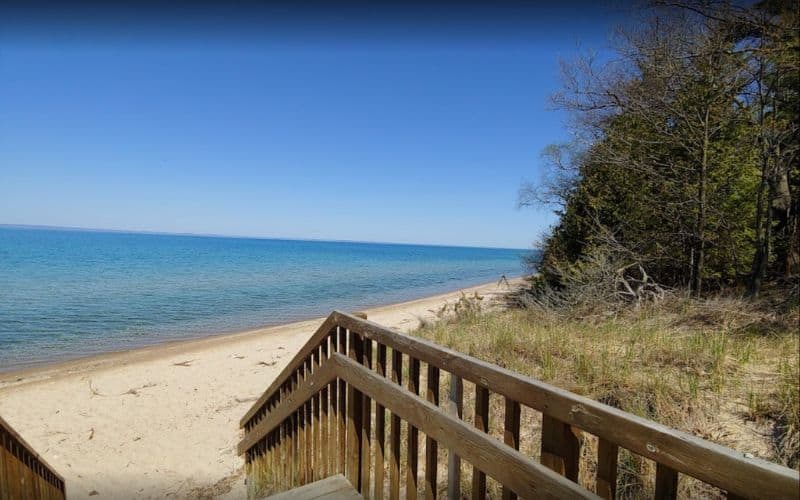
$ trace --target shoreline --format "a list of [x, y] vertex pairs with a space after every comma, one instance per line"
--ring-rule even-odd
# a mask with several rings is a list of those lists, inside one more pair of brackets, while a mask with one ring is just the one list
[[[0, 374], [0, 415], [64, 477], [69, 499], [120, 498], [220, 498], [228, 500], [246, 498], [242, 459], [235, 451], [241, 435], [239, 420], [325, 319], [321, 318], [190, 340], [180, 340]], [[508, 279], [508, 286], [494, 282], [404, 302], [362, 309], [373, 321], [405, 333], [417, 328], [421, 321], [436, 320], [436, 313], [443, 305], [455, 303], [464, 294], [480, 293], [486, 306], [523, 283], [523, 278]]]
[[[112, 362], [119, 359], [131, 362], [139, 355], [158, 354], [154, 351], [168, 350], [184, 347], [200, 346], [213, 341], [224, 342], [244, 336], [268, 334], [269, 330], [295, 326], [300, 327], [322, 322], [326, 316], [313, 317], [258, 326], [242, 330], [224, 331], [200, 334], [183, 338], [171, 339], [102, 352], [69, 356], [42, 361], [23, 362], [7, 369], [0, 366], [0, 390], [20, 378], [27, 380], [41, 372], [58, 371], [68, 371], [89, 363], [91, 369], [99, 368], [104, 362]], [[368, 306], [361, 310], [365, 312], [376, 311], [386, 308], [394, 308], [430, 300], [443, 299], [455, 293], [466, 293], [494, 285], [499, 285], [499, 281], [479, 284], [409, 300]], [[514, 286], [526, 278], [524, 275], [507, 279], [508, 283]]]

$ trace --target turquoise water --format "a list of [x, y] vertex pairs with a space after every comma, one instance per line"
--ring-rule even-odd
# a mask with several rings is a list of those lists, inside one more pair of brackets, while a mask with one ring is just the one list
[[334, 309], [353, 310], [435, 294], [522, 274], [521, 250], [362, 243], [187, 236], [107, 232], [0, 227], [0, 371], [26, 365], [136, 347], [164, 341], [246, 329], [325, 315]]

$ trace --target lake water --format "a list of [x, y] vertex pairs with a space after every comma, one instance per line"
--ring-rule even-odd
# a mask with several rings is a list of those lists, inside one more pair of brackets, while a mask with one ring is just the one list
[[523, 274], [522, 250], [388, 244], [215, 237], [0, 227], [0, 371], [26, 365], [136, 347], [164, 341], [240, 330], [322, 316], [334, 309], [352, 310], [413, 299]]

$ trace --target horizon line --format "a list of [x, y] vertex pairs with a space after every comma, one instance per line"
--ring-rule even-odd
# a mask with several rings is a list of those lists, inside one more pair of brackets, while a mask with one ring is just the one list
[[267, 236], [237, 235], [230, 235], [215, 233], [200, 233], [145, 230], [103, 228], [72, 226], [64, 226], [40, 224], [24, 224], [0, 223], [0, 228], [9, 228], [39, 230], [52, 230], [90, 232], [99, 232], [133, 234], [191, 237], [267, 240], [311, 242], [344, 243], [375, 244], [456, 248], [528, 251], [539, 251], [538, 247], [520, 248], [488, 246], [443, 244], [431, 243], [419, 243], [397, 242], [338, 239], [310, 238], [299, 238]]

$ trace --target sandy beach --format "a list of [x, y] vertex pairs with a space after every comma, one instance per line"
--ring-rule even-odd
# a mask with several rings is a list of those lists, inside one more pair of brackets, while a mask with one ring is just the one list
[[[196, 340], [175, 342], [20, 371], [0, 374], [0, 413], [66, 480], [68, 498], [245, 498], [243, 460], [234, 452], [241, 435], [237, 422], [325, 318], [317, 319]], [[417, 327], [421, 318], [432, 319], [443, 304], [457, 300], [463, 291], [455, 292], [366, 310], [371, 320], [405, 332]], [[489, 299], [508, 289], [506, 285], [492, 283], [462, 290], [466, 293], [478, 292]]]

